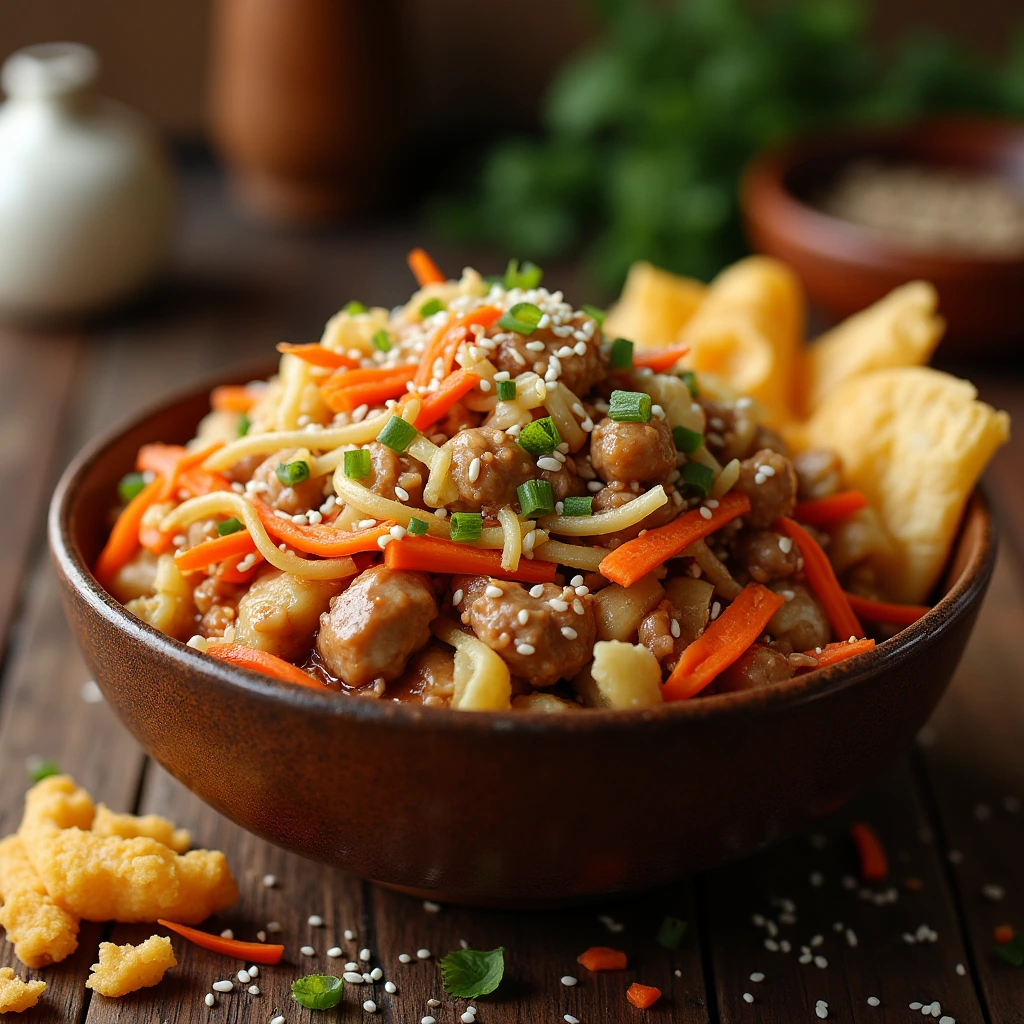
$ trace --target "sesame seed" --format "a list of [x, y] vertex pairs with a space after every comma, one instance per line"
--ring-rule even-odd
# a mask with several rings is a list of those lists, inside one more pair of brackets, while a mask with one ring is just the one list
[[532, 341], [526, 343], [524, 347], [529, 351], [534, 352], [540, 352], [544, 351], [545, 345], [543, 341]]
[[577, 983], [577, 978], [569, 975], [565, 975], [560, 980], [562, 985], [568, 987], [574, 987]]
[[321, 916], [315, 914], [309, 916], [308, 921], [308, 925], [312, 927], [319, 927], [323, 926], [323, 920]]
[[557, 612], [563, 612], [568, 610], [569, 606], [567, 602], [559, 598], [553, 598], [548, 601], [549, 608]]
[[755, 485], [763, 485], [767, 478], [759, 472], [755, 473], [754, 480]]
[[453, 594], [452, 598], [452, 602], [455, 607], [461, 604], [464, 597], [464, 593], [461, 588], [456, 590]]
[[938, 1017], [941, 1012], [941, 1004], [936, 1000], [930, 1004], [928, 1008], [932, 1016]]
[[764, 945], [767, 950], [771, 952], [779, 952], [779, 945], [777, 941], [771, 938], [766, 938], [764, 941]]
[[223, 929], [220, 935], [221, 938], [230, 939], [234, 939], [234, 934], [231, 928]]
[[773, 477], [776, 473], [775, 468], [768, 464], [757, 466], [757, 471], [766, 477]]
[[489, 598], [501, 598], [504, 593], [500, 587], [490, 584], [485, 589], [485, 596]]
[[812, 872], [809, 878], [809, 882], [812, 887], [822, 887], [824, 879], [821, 872]]
[[227, 979], [215, 981], [211, 986], [214, 991], [224, 993], [233, 991], [234, 986], [233, 982]]
[[367, 999], [363, 1002], [362, 1006], [365, 1011], [371, 1013], [375, 1013], [377, 1009], [376, 1003], [372, 1000]]
[[357, 529], [367, 529], [372, 527], [376, 525], [376, 520], [372, 518], [369, 518], [361, 520], [357, 523]]
[[206, 993], [204, 1000], [205, 1004], [209, 1007], [213, 1007], [216, 1002], [215, 996], [211, 993]]
[[310, 956], [315, 955], [315, 949], [311, 946], [305, 945], [300, 947], [300, 951], [303, 955]]
[[249, 994], [255, 996], [260, 994], [260, 989], [255, 985], [250, 985], [247, 990]]
[[995, 884], [987, 884], [982, 887], [981, 893], [985, 898], [993, 902], [1001, 901], [1005, 895], [1005, 891], [1003, 887]]
[[400, 501], [405, 502], [409, 500], [409, 495], [408, 491], [397, 485], [394, 488], [396, 496]]
[[350, 971], [359, 971], [359, 964], [353, 961], [345, 963], [345, 970]]
[[243, 969], [237, 973], [237, 980], [243, 984], [247, 984], [251, 981], [249, 973]]
[[478, 457], [474, 457], [470, 464], [468, 472], [468, 478], [471, 483], [475, 483], [479, 477], [481, 469], [481, 462]]
[[537, 468], [543, 471], [554, 472], [558, 472], [561, 464], [555, 459], [549, 456], [545, 456], [537, 460]]
[[363, 984], [363, 979], [361, 973], [350, 971], [345, 971], [342, 978], [348, 983], [353, 984]]
[[263, 929], [256, 932], [258, 941], [262, 942], [266, 942], [266, 933]]
[[823, 956], [815, 956], [813, 959], [814, 965], [820, 969], [824, 969], [828, 967], [828, 963], [827, 959]]
[[543, 596], [544, 588], [542, 584], [537, 584], [529, 590], [530, 596], [536, 599], [538, 599]]
[[923, 1004], [918, 1001], [912, 1001], [909, 1005], [910, 1010], [918, 1010], [922, 1009]]
[[427, 1005], [432, 1008], [436, 1007], [441, 1005], [440, 1000], [432, 997], [427, 999]]
[[856, 947], [858, 944], [858, 939], [856, 934], [853, 930], [848, 928], [845, 933], [847, 942], [850, 947]]
[[581, 601], [578, 598], [573, 600], [573, 609], [576, 614], [582, 616], [584, 613], [584, 607]]
[[389, 535], [391, 534], [386, 534], [381, 536], [377, 540], [377, 544], [380, 549], [384, 550], [389, 542], [394, 539]]
[[957, 963], [955, 967], [955, 971], [958, 976], [966, 976], [966, 969], [962, 963]]
[[956, 1024], [956, 1019], [953, 1017], [948, 1015], [944, 1015], [939, 1018], [939, 1024]]
[[392, 539], [399, 540], [405, 537], [407, 532], [406, 528], [397, 524], [390, 528], [389, 533]]
[[328, 949], [326, 955], [332, 958], [340, 958], [343, 954], [343, 950], [339, 947], [333, 947]]
[[417, 951], [416, 956], [422, 960], [431, 958], [432, 955], [430, 950], [426, 948], [422, 948]]
[[358, 956], [359, 961], [367, 962], [371, 960], [371, 952], [368, 948], [364, 948], [359, 951]]
[[579, 1019], [568, 1013], [563, 1015], [563, 1020], [568, 1024], [579, 1024]]
[[778, 547], [785, 555], [791, 552], [793, 546], [793, 542], [791, 538], [784, 536], [780, 536], [778, 540]]
[[586, 485], [588, 490], [592, 493], [598, 493], [604, 488], [605, 484], [598, 480], [590, 480]]
[[826, 1019], [828, 1015], [828, 1009], [826, 1005], [819, 1003], [815, 1008], [815, 1012], [817, 1017], [821, 1019]]
[[817, 947], [821, 946], [824, 942], [824, 937], [820, 934], [815, 934], [810, 940], [810, 947]]
[[534, 645], [527, 643], [518, 643], [516, 646], [516, 653], [523, 656], [530, 656], [535, 653], [535, 649]]
[[270, 1024], [286, 1024], [286, 1018], [282, 1015], [278, 1015], [271, 1019]]
[[475, 1015], [468, 1012], [464, 1012], [460, 1018], [463, 1024], [472, 1024], [475, 1020]]
[[520, 625], [527, 625], [529, 618], [529, 611], [526, 609], [521, 609], [517, 614], [517, 620]]
[[754, 996], [748, 992], [744, 992], [742, 995], [743, 1000], [749, 1004], [752, 1004], [754, 1001]]
[[428, 1015], [421, 1018], [421, 1024], [436, 1024], [435, 1017]]
[[578, 635], [577, 631], [573, 628], [568, 626], [563, 626], [560, 630], [561, 634], [568, 640], [573, 640], [577, 639]]
[[869, 996], [867, 999], [867, 1004], [870, 1006], [876, 1007], [880, 1005], [880, 1001], [877, 997], [873, 996]]
[[346, 929], [343, 934], [346, 941], [353, 941], [356, 937], [355, 933], [351, 929]]
[[710, 620], [713, 621], [717, 619], [721, 612], [721, 605], [719, 601], [714, 601], [711, 608], [710, 616]]
[[434, 515], [438, 518], [443, 519], [447, 518], [448, 513], [447, 509], [442, 507], [435, 510]]
[[425, 900], [423, 904], [424, 910], [431, 913], [438, 913], [442, 909], [440, 904], [430, 900]]
[[673, 618], [670, 622], [670, 631], [673, 638], [679, 638], [681, 634], [681, 628], [678, 621]]
[[386, 981], [384, 987], [385, 991], [389, 994], [395, 994], [397, 991], [397, 987], [392, 981]]
[[752, 922], [755, 927], [764, 927], [766, 923], [765, 918], [760, 914], [756, 913], [752, 915]]
[[406, 953], [402, 953], [397, 957], [401, 963], [406, 964], [413, 962], [413, 957]]
[[259, 974], [259, 970], [256, 965], [252, 965], [248, 970], [248, 972], [251, 978], [256, 978]]
[[375, 982], [381, 980], [383, 976], [383, 970], [379, 967], [375, 967], [370, 973], [371, 980]]

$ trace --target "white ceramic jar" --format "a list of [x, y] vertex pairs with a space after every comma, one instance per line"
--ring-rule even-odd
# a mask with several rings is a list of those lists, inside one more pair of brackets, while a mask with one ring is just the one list
[[0, 107], [0, 314], [43, 321], [67, 319], [98, 311], [130, 296], [153, 279], [167, 256], [172, 221], [173, 187], [169, 162], [161, 144], [142, 119], [122, 106], [97, 96], [93, 88], [100, 67], [95, 51], [73, 42], [32, 46], [12, 54], [2, 66], [2, 85], [9, 98]]

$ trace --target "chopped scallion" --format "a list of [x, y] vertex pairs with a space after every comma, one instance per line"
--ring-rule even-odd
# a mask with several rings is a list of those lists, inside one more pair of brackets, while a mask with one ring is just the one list
[[351, 300], [342, 308], [342, 312], [352, 315], [366, 313], [368, 310], [364, 303], [357, 300]]
[[613, 420], [619, 422], [649, 422], [652, 414], [652, 399], [648, 394], [641, 392], [614, 390], [611, 395], [608, 416]]
[[517, 385], [515, 381], [509, 380], [497, 381], [497, 396], [500, 401], [514, 401], [517, 396]]
[[453, 512], [450, 517], [450, 536], [452, 541], [461, 542], [468, 542], [480, 539], [482, 532], [482, 517], [481, 513], [463, 512]]
[[26, 764], [26, 770], [32, 783], [35, 784], [49, 777], [61, 774], [61, 767], [57, 761], [50, 759], [44, 759], [30, 758]]
[[689, 429], [683, 426], [676, 426], [672, 428], [672, 433], [676, 449], [689, 455], [693, 453], [703, 445], [704, 441], [704, 435], [698, 432]]
[[627, 339], [619, 337], [612, 342], [610, 350], [610, 368], [616, 370], [631, 370], [633, 366], [633, 343]]
[[290, 487], [303, 482], [310, 478], [310, 467], [306, 461], [299, 460], [291, 463], [280, 463], [275, 468], [275, 475], [282, 484]]
[[517, 486], [517, 494], [523, 516], [529, 517], [545, 515], [553, 512], [555, 507], [553, 492], [550, 481], [534, 479]]
[[682, 467], [681, 476], [684, 483], [701, 492], [702, 496], [707, 496], [714, 482], [714, 472], [712, 468], [695, 461], [689, 461]]
[[680, 379], [685, 383], [693, 398], [699, 397], [699, 390], [696, 375], [692, 370], [685, 370], [680, 375]]
[[548, 454], [557, 448], [562, 442], [559, 432], [552, 418], [548, 416], [533, 421], [522, 428], [517, 439], [520, 446], [533, 455], [539, 456]]
[[415, 427], [397, 415], [392, 415], [375, 439], [399, 454], [405, 451], [408, 446], [418, 433]]
[[519, 288], [523, 290], [533, 289], [539, 286], [543, 276], [542, 270], [530, 261], [526, 261], [520, 266], [517, 259], [512, 258], [509, 262], [503, 280], [504, 287], [508, 290]]
[[236, 437], [243, 437], [247, 435], [251, 426], [251, 422], [249, 416], [244, 412], [239, 415], [239, 416], [236, 426]]
[[544, 314], [540, 308], [531, 303], [522, 302], [514, 305], [504, 314], [498, 322], [498, 327], [506, 331], [510, 331], [524, 335], [529, 335], [537, 328]]
[[428, 534], [428, 523], [421, 519], [413, 517], [410, 520], [407, 527], [407, 533], [412, 536], [422, 536]]
[[369, 451], [365, 449], [357, 449], [350, 451], [345, 451], [343, 458], [344, 474], [347, 478], [362, 479], [369, 475], [371, 471], [371, 456]]
[[226, 536], [240, 531], [244, 528], [242, 522], [236, 517], [232, 517], [217, 524], [216, 528], [218, 536]]
[[434, 297], [424, 302], [419, 309], [420, 318], [426, 318], [444, 310], [446, 305], [438, 298]]
[[599, 328], [603, 327], [606, 314], [603, 310], [590, 304], [583, 304], [580, 309], [598, 323]]
[[388, 331], [382, 328], [375, 332], [372, 338], [372, 342], [377, 349], [382, 352], [387, 352], [391, 350], [392, 345]]
[[663, 920], [656, 935], [656, 941], [663, 947], [670, 950], [675, 950], [679, 948], [687, 931], [687, 922], [672, 916], [666, 915]]
[[120, 499], [126, 504], [139, 494], [146, 486], [146, 480], [144, 474], [140, 472], [129, 472], [122, 477], [118, 485], [118, 494]]
[[591, 516], [593, 512], [592, 506], [593, 500], [592, 496], [569, 496], [564, 499], [563, 504], [563, 516]]

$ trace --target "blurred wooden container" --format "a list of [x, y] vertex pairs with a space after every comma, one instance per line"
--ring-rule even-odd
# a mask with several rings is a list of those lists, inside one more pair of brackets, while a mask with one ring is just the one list
[[312, 223], [362, 211], [380, 201], [399, 139], [397, 85], [402, 64], [391, 0], [215, 0], [211, 74], [211, 116], [214, 141], [229, 168], [234, 191], [245, 209], [262, 219], [288, 223]]

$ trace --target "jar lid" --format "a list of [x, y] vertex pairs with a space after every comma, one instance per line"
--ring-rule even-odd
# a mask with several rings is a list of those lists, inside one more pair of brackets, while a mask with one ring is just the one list
[[62, 96], [82, 91], [92, 84], [98, 76], [100, 64], [96, 51], [85, 45], [71, 42], [57, 42], [30, 46], [17, 51], [7, 58], [0, 71], [0, 83], [9, 96], [17, 98], [36, 98]]

